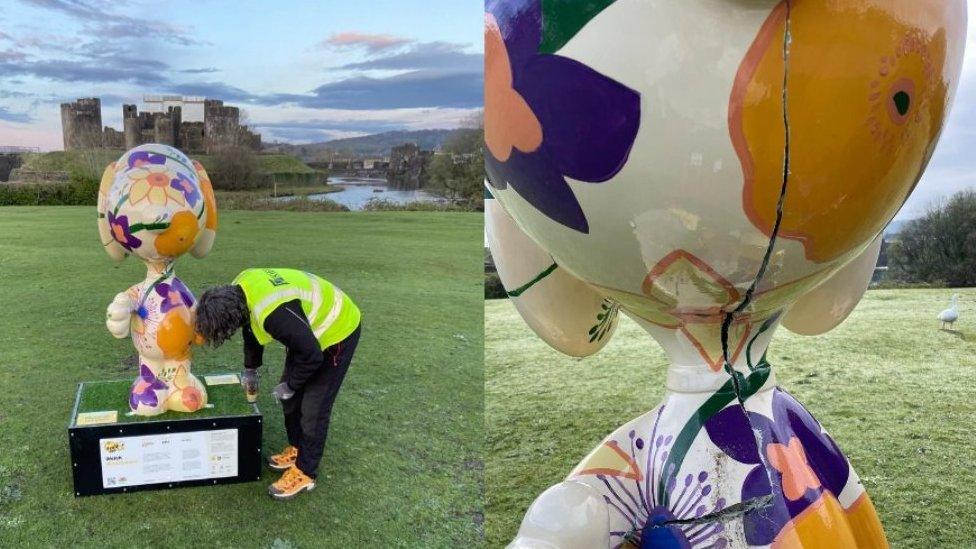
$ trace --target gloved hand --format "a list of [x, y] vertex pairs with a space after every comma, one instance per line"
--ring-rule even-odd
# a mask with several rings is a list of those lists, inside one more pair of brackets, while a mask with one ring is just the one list
[[241, 384], [244, 388], [247, 399], [250, 402], [256, 402], [259, 389], [259, 378], [258, 371], [253, 368], [245, 368], [241, 375]]
[[293, 397], [295, 393], [291, 388], [289, 388], [286, 382], [282, 382], [275, 387], [272, 392], [272, 396], [279, 402], [287, 400]]
[[127, 337], [129, 334], [131, 315], [135, 309], [136, 305], [132, 298], [125, 291], [117, 294], [111, 304], [108, 306], [106, 316], [106, 325], [111, 334], [116, 338], [121, 339]]

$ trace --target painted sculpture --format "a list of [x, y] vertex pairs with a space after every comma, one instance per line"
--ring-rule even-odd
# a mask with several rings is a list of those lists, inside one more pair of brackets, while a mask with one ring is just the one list
[[664, 403], [613, 432], [562, 481], [539, 496], [528, 511], [512, 547], [884, 547], [888, 544], [870, 498], [837, 444], [801, 404], [777, 384], [764, 352], [779, 323], [800, 334], [820, 334], [838, 325], [865, 292], [879, 252], [880, 232], [915, 187], [938, 140], [959, 78], [965, 39], [965, 0], [684, 0], [487, 0], [485, 122], [489, 244], [503, 283], [526, 324], [555, 349], [579, 357], [597, 352], [612, 337], [620, 311], [634, 319], [664, 348], [670, 359]]
[[117, 295], [108, 307], [106, 324], [111, 334], [120, 339], [130, 335], [138, 352], [139, 373], [130, 390], [129, 407], [134, 415], [153, 416], [167, 411], [194, 412], [208, 404], [205, 386], [191, 372], [191, 344], [195, 341], [194, 320], [195, 297], [173, 271], [176, 259], [188, 252], [198, 258], [206, 257], [213, 245], [217, 223], [217, 211], [210, 181], [203, 166], [171, 146], [148, 144], [129, 150], [104, 170], [98, 196], [98, 227], [102, 244], [111, 258], [119, 262], [132, 253], [147, 265], [147, 278]]

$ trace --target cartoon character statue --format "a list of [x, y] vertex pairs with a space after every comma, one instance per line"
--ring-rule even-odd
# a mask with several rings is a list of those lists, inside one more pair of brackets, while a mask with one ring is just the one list
[[540, 495], [527, 512], [513, 547], [885, 547], [885, 535], [867, 493], [837, 444], [803, 406], [778, 385], [764, 352], [779, 323], [801, 334], [821, 334], [842, 322], [867, 287], [879, 251], [880, 233], [916, 185], [937, 143], [959, 78], [965, 39], [965, 0], [685, 0], [596, 0], [592, 1], [488, 0], [485, 31], [485, 126], [489, 243], [499, 274], [518, 311], [537, 334], [556, 349], [577, 357], [596, 353], [612, 336], [620, 311], [634, 319], [665, 349], [670, 361], [662, 405], [616, 429], [561, 482]]
[[202, 165], [173, 147], [157, 144], [147, 144], [129, 150], [104, 170], [98, 197], [98, 227], [102, 245], [116, 262], [133, 253], [148, 266], [145, 280], [118, 294], [108, 307], [106, 325], [114, 337], [123, 338], [130, 334], [139, 356], [139, 373], [130, 390], [129, 407], [135, 415], [152, 416], [168, 411], [193, 412], [207, 405], [207, 393], [202, 383], [191, 374], [191, 343], [195, 341], [194, 318], [195, 299], [189, 288], [173, 273], [176, 259], [188, 252], [199, 258], [205, 257], [213, 246], [217, 224], [217, 211], [210, 181]]

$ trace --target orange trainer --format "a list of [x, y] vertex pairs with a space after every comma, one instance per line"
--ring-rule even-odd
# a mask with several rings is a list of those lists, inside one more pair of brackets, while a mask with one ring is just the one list
[[314, 489], [315, 485], [315, 480], [306, 475], [296, 467], [292, 466], [283, 474], [281, 478], [269, 487], [268, 494], [277, 499], [291, 499], [303, 491], [310, 491]]
[[296, 447], [289, 445], [280, 453], [269, 456], [267, 462], [270, 468], [280, 471], [283, 471], [288, 469], [295, 465], [297, 459], [298, 451]]

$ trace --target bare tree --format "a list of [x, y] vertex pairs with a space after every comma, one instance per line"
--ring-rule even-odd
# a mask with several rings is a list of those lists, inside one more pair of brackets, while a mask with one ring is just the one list
[[976, 190], [966, 190], [958, 193], [941, 205], [932, 208], [922, 217], [908, 222], [890, 245], [888, 252], [891, 277], [908, 282], [922, 282], [934, 284], [944, 284], [955, 287], [976, 286]]

